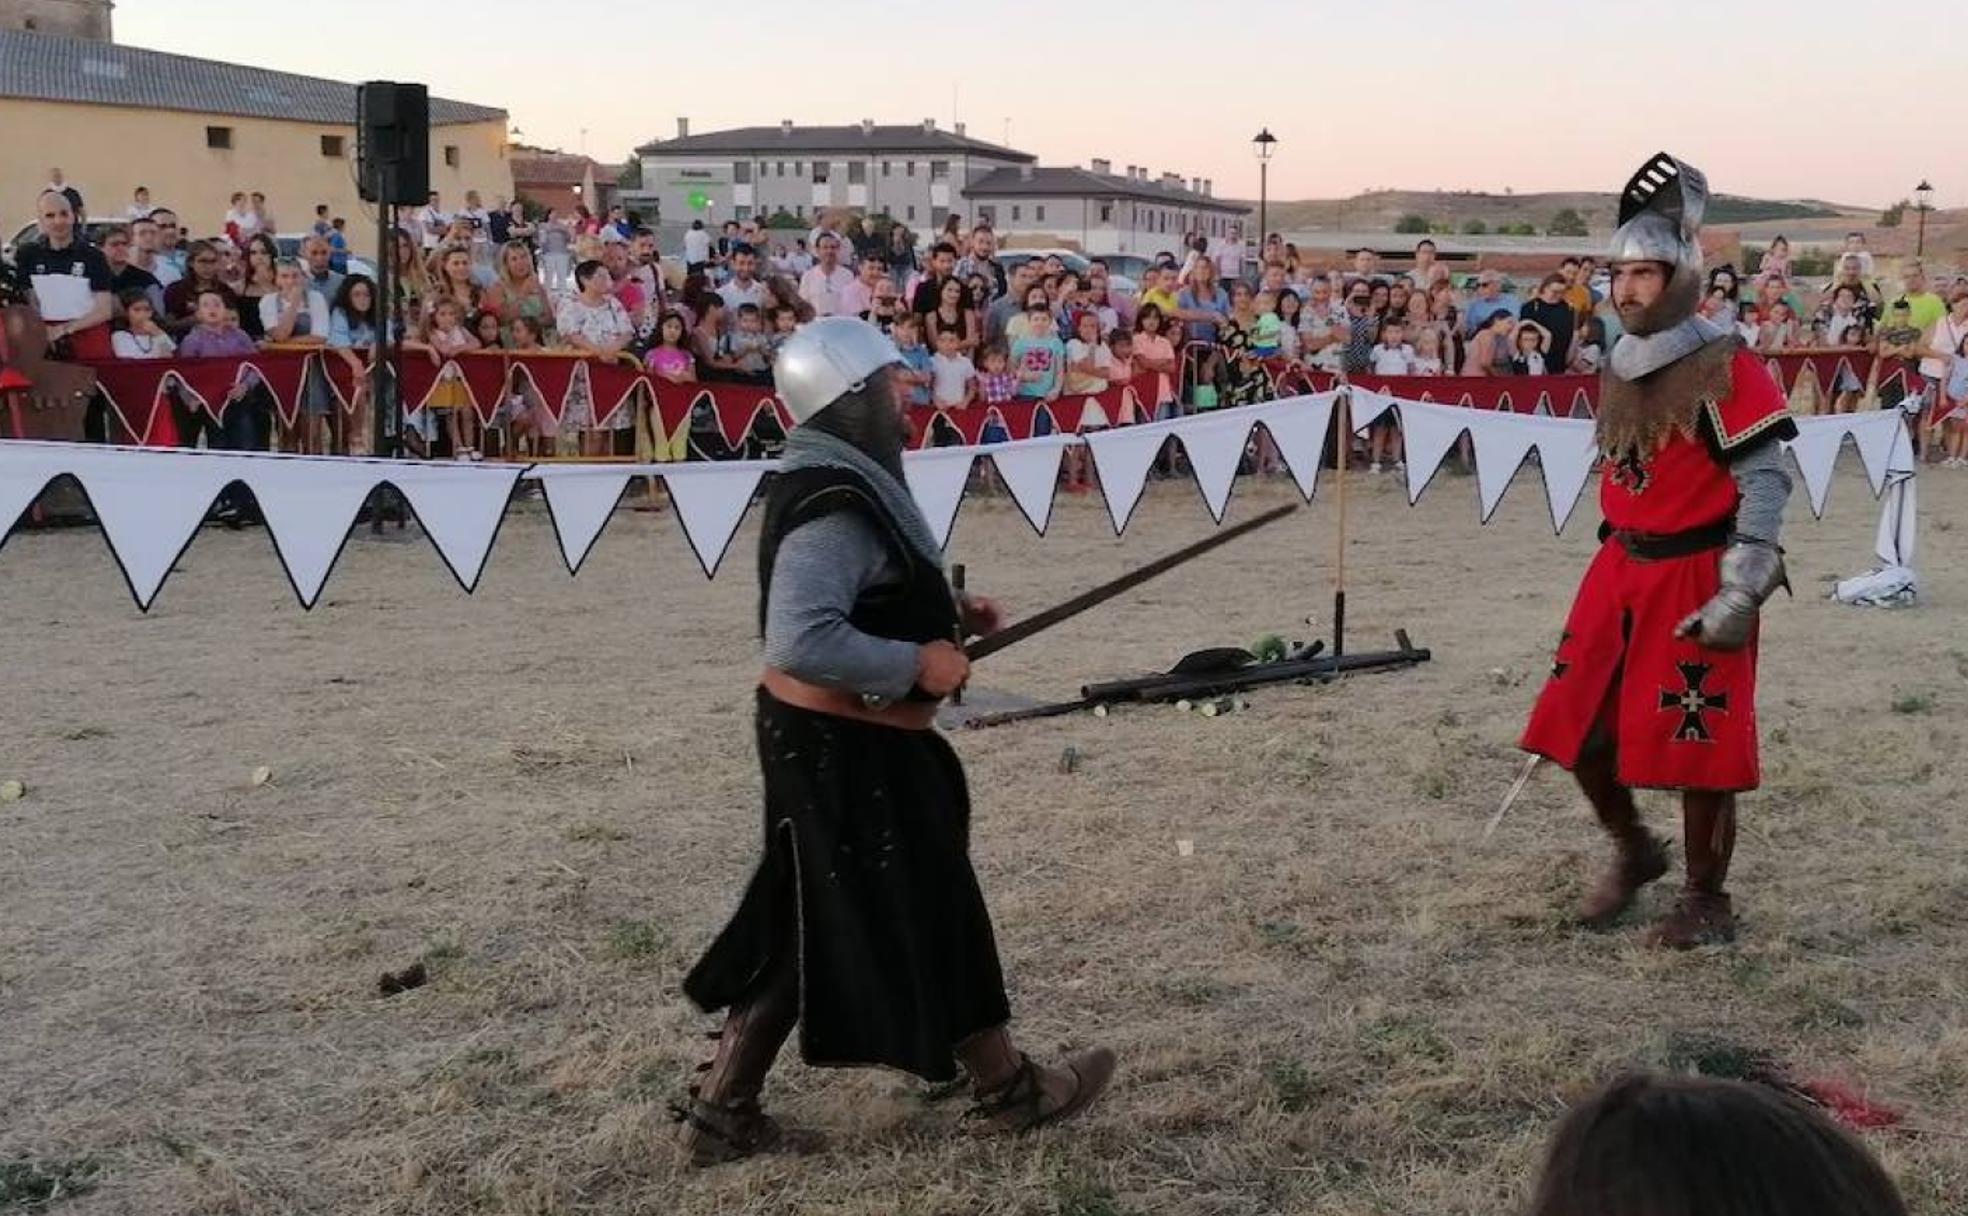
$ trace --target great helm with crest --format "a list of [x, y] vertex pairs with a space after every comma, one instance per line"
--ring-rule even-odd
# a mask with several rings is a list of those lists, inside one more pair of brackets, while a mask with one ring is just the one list
[[1627, 325], [1628, 332], [1641, 336], [1669, 329], [1693, 316], [1700, 305], [1703, 287], [1703, 261], [1699, 233], [1708, 198], [1708, 185], [1703, 172], [1662, 151], [1649, 158], [1632, 177], [1623, 190], [1608, 263], [1659, 262], [1670, 267], [1665, 291], [1636, 322]]

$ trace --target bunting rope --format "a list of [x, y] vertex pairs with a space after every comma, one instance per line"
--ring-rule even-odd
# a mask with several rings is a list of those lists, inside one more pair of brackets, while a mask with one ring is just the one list
[[[71, 476], [87, 496], [138, 607], [146, 612], [221, 491], [237, 481], [254, 494], [298, 603], [312, 609], [369, 495], [385, 484], [400, 492], [461, 589], [474, 592], [520, 479], [540, 485], [567, 570], [577, 573], [635, 477], [663, 480], [680, 526], [706, 577], [714, 576], [773, 461], [473, 464], [20, 441], [0, 442], [0, 513], [10, 535], [27, 509], [54, 480]], [[1050, 522], [1063, 453], [1082, 444], [1091, 456], [1116, 536], [1126, 528], [1142, 498], [1150, 471], [1167, 443], [1180, 444], [1206, 511], [1221, 522], [1256, 428], [1263, 427], [1303, 499], [1312, 502], [1341, 389], [1180, 418], [1088, 432], [910, 451], [904, 473], [939, 542], [946, 547], [979, 459], [988, 459], [1029, 525], [1042, 536]], [[1520, 469], [1536, 460], [1554, 533], [1563, 530], [1589, 481], [1597, 455], [1591, 420], [1444, 405], [1357, 387], [1351, 390], [1351, 425], [1357, 433], [1390, 416], [1407, 437], [1406, 493], [1417, 502], [1462, 434], [1470, 436], [1482, 521], [1488, 523]], [[1902, 419], [1896, 410], [1797, 418], [1799, 436], [1788, 444], [1815, 516], [1824, 513], [1837, 456], [1850, 439], [1877, 497], [1885, 488]]]

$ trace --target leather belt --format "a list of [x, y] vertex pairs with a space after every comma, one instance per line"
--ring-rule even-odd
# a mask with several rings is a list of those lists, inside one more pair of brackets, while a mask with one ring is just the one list
[[1707, 526], [1671, 533], [1659, 534], [1613, 529], [1607, 535], [1620, 543], [1630, 556], [1643, 561], [1657, 561], [1683, 557], [1724, 548], [1728, 545], [1734, 532], [1734, 518], [1727, 518]]
[[856, 694], [805, 682], [781, 670], [767, 667], [760, 678], [760, 686], [776, 700], [791, 707], [903, 730], [922, 731], [934, 727], [938, 703], [931, 701], [899, 701], [872, 707]]

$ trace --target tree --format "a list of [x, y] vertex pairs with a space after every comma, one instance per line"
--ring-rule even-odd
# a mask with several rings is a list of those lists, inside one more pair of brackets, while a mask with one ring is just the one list
[[1468, 235], [1483, 235], [1488, 233], [1488, 227], [1481, 219], [1471, 219], [1464, 222], [1461, 229], [1462, 233]]
[[1584, 237], [1588, 235], [1588, 228], [1584, 219], [1577, 210], [1570, 208], [1563, 208], [1553, 216], [1547, 228], [1547, 233], [1552, 236], [1571, 237]]
[[1402, 215], [1394, 226], [1394, 232], [1398, 234], [1425, 234], [1431, 231], [1431, 226], [1427, 218], [1421, 215], [1412, 213]]
[[768, 229], [803, 229], [807, 227], [807, 223], [784, 209], [779, 209], [764, 221], [763, 226]]
[[1903, 198], [1892, 205], [1883, 210], [1877, 223], [1878, 228], [1896, 228], [1901, 225], [1905, 212], [1910, 206], [1910, 200]]
[[630, 154], [623, 162], [617, 176], [616, 183], [622, 190], [641, 191], [643, 184], [642, 163], [638, 155], [632, 150]]
[[1497, 232], [1501, 234], [1519, 236], [1536, 236], [1536, 230], [1535, 225], [1521, 221], [1498, 227]]

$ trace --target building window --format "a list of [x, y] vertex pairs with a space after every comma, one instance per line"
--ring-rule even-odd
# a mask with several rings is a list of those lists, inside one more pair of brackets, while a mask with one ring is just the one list
[[232, 128], [228, 126], [207, 126], [205, 130], [208, 149], [230, 150], [233, 146], [232, 139]]
[[732, 175], [734, 184], [750, 184], [752, 180], [750, 161], [735, 161], [732, 165]]
[[945, 181], [949, 179], [950, 166], [948, 161], [930, 161], [929, 166], [930, 181]]
[[908, 205], [906, 209], [906, 219], [913, 222], [916, 218], [916, 207], [913, 205]]
[[892, 172], [892, 162], [887, 160], [881, 161], [881, 175], [885, 178], [891, 176]]
[[460, 151], [458, 145], [445, 145], [443, 150], [444, 162], [447, 167], [456, 168], [460, 165]]
[[748, 205], [737, 205], [734, 209], [734, 218], [740, 221], [745, 221], [751, 219], [753, 214], [753, 208]]
[[1011, 204], [1011, 217], [1014, 223], [1022, 220], [1022, 205], [1018, 204]]
[[345, 143], [344, 136], [325, 134], [320, 137], [320, 144], [321, 154], [325, 157], [339, 159], [345, 156]]
[[796, 160], [793, 167], [793, 174], [796, 178], [804, 175], [804, 163]]
[[816, 184], [827, 184], [830, 180], [831, 162], [821, 161], [815, 161], [813, 165], [812, 181]]
[[881, 208], [881, 215], [886, 218], [892, 218], [892, 210], [891, 206], [887, 204], [883, 204]]
[[1034, 206], [1034, 216], [1035, 222], [1044, 222], [1046, 218], [1045, 208], [1043, 204]]
[[995, 225], [996, 221], [995, 205], [981, 205], [976, 208], [977, 216], [977, 222], [982, 225]]
[[850, 161], [847, 165], [848, 181], [849, 185], [864, 185], [866, 182], [868, 166], [866, 162]]
[[786, 167], [785, 161], [777, 161], [774, 165], [774, 176], [780, 178], [785, 177]]
[[932, 206], [931, 224], [940, 230], [949, 213], [949, 209], [944, 206]]
[[1099, 205], [1098, 214], [1100, 223], [1104, 224], [1108, 224], [1112, 222], [1114, 208], [1112, 203], [1103, 202]]
[[793, 211], [795, 218], [804, 218], [804, 206], [800, 204], [794, 204]]
[[916, 162], [910, 160], [904, 162], [905, 176], [912, 178], [916, 176]]

